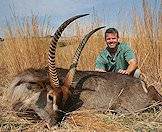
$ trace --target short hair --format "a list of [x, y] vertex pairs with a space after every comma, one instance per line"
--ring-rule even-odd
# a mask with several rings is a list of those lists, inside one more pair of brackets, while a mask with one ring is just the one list
[[119, 34], [117, 29], [113, 28], [108, 28], [105, 32], [105, 40], [106, 38], [106, 33], [110, 33], [117, 34], [117, 37], [119, 37]]

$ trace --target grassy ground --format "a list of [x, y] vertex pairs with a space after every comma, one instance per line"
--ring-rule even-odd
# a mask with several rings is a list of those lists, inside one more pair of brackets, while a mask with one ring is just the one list
[[1, 131], [10, 131], [8, 130], [15, 131], [53, 131], [62, 132], [66, 131], [73, 132], [73, 131], [78, 132], [87, 131], [92, 132], [96, 131], [97, 132], [108, 132], [106, 131], [115, 132], [131, 132], [129, 131], [135, 132], [133, 131], [141, 132], [146, 131], [146, 132], [150, 131], [154, 132], [162, 131], [162, 120], [158, 117], [162, 116], [161, 112], [153, 112], [155, 111], [149, 112], [144, 112], [140, 114], [135, 115], [131, 115], [123, 116], [125, 115], [120, 116], [114, 115], [110, 113], [103, 113], [92, 111], [76, 111], [72, 113], [69, 113], [69, 114], [59, 126], [51, 128], [50, 130], [44, 127], [44, 122], [42, 121], [34, 122], [24, 119], [17, 117], [15, 112], [8, 110], [11, 108], [7, 108], [6, 104], [4, 104], [3, 100], [1, 100], [1, 104], [0, 111], [1, 114], [0, 119]]

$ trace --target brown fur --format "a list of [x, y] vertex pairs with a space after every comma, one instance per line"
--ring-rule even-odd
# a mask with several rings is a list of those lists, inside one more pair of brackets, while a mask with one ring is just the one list
[[[134, 78], [126, 75], [122, 75], [117, 73], [107, 73], [92, 71], [77, 71], [75, 75], [71, 90], [71, 95], [64, 107], [61, 101], [63, 98], [60, 93], [64, 92], [56, 89], [59, 98], [57, 104], [60, 110], [65, 111], [69, 111], [74, 110], [81, 107], [87, 109], [106, 110], [112, 110], [119, 113], [133, 113], [142, 109], [152, 104], [152, 101], [162, 101], [162, 97], [156, 90], [153, 86], [146, 88], [149, 91], [147, 92], [143, 89], [143, 85], [140, 79]], [[23, 102], [21, 106], [20, 104], [18, 110], [30, 108], [34, 109], [39, 116], [43, 118], [46, 115], [49, 115], [44, 119], [51, 120], [51, 115], [56, 119], [63, 116], [59, 114], [53, 114], [52, 109], [52, 104], [47, 110], [47, 101], [46, 97], [48, 92], [51, 88], [49, 82], [47, 71], [42, 69], [40, 70], [29, 69], [22, 73], [17, 76], [13, 82], [10, 91], [13, 91], [10, 97], [12, 97], [12, 104], [14, 105], [19, 102]], [[63, 69], [57, 69], [60, 82], [62, 82], [68, 71], [69, 70]], [[38, 81], [38, 77], [41, 79]], [[54, 119], [54, 124], [56, 123]]]

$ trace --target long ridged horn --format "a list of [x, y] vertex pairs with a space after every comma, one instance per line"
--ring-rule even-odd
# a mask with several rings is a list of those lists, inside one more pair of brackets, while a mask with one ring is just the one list
[[59, 81], [56, 69], [55, 62], [55, 54], [57, 43], [59, 39], [60, 38], [62, 33], [64, 30], [70, 23], [79, 18], [82, 17], [89, 15], [90, 14], [82, 14], [84, 15], [79, 15], [72, 17], [64, 22], [57, 30], [52, 38], [51, 42], [50, 43], [48, 58], [49, 70], [50, 80], [52, 88], [53, 87], [59, 87]]
[[65, 78], [64, 85], [65, 86], [69, 88], [70, 88], [71, 82], [72, 84], [73, 79], [76, 69], [78, 62], [79, 59], [82, 51], [84, 47], [88, 40], [91, 36], [93, 34], [97, 31], [103, 28], [105, 28], [105, 26], [101, 27], [100, 27], [93, 30], [86, 35], [81, 42], [78, 47], [72, 60], [72, 61], [69, 72], [67, 74]]

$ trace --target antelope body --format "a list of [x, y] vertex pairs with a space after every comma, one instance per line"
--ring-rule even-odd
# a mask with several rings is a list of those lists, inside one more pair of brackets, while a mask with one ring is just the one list
[[144, 108], [152, 104], [152, 101], [162, 101], [162, 97], [156, 90], [153, 86], [147, 87], [145, 83], [142, 80], [125, 75], [109, 72], [111, 73], [106, 73], [94, 71], [76, 71], [77, 64], [82, 50], [89, 37], [95, 32], [103, 27], [97, 29], [93, 31], [86, 35], [82, 42], [79, 46], [79, 50], [77, 50], [69, 70], [55, 67], [55, 55], [56, 45], [59, 38], [63, 30], [70, 23], [74, 20], [85, 15], [80, 15], [69, 19], [63, 24], [59, 28], [56, 32], [50, 44], [49, 55], [49, 68], [45, 69], [29, 69], [17, 75], [11, 84], [8, 94], [9, 94], [8, 98], [10, 98], [12, 106], [16, 111], [23, 111], [29, 109], [31, 109], [35, 111], [41, 119], [44, 119], [50, 126], [54, 125], [63, 117], [64, 113], [70, 111], [75, 110], [78, 108], [94, 109], [101, 110], [113, 110], [119, 113], [132, 113]]

